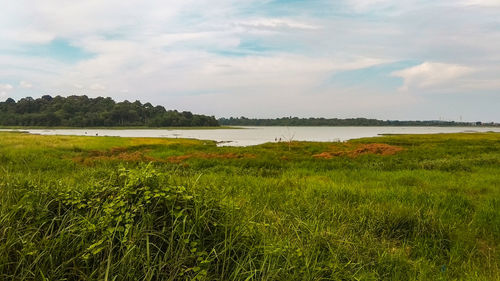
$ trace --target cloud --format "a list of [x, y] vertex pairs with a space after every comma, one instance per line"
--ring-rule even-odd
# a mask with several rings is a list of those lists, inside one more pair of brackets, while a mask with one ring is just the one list
[[[161, 0], [108, 1], [90, 0], [73, 3], [57, 0], [36, 1], [20, 0], [4, 5], [0, 12], [0, 76], [5, 81], [29, 81], [32, 93], [107, 95], [117, 99], [137, 99], [203, 113], [227, 116], [227, 112], [249, 112], [256, 116], [272, 113], [315, 115], [355, 112], [361, 114], [373, 108], [373, 114], [388, 114], [386, 108], [376, 102], [385, 103], [390, 98], [392, 102], [415, 106], [415, 113], [421, 112], [424, 119], [428, 111], [417, 104], [422, 95], [416, 95], [417, 91], [443, 91], [460, 93], [483, 94], [500, 90], [499, 65], [500, 33], [498, 17], [498, 0], [444, 0], [440, 1], [390, 0], [288, 1], [285, 6], [280, 1], [258, 0]], [[56, 48], [49, 52], [42, 52], [59, 40], [75, 49], [75, 53], [93, 54], [77, 60], [61, 60], [62, 53]], [[338, 73], [367, 68], [350, 74], [354, 85], [327, 83], [328, 78]], [[20, 84], [8, 93], [17, 98], [29, 92]], [[371, 67], [391, 62], [402, 62], [399, 66], [403, 70]], [[390, 75], [403, 79], [404, 94], [398, 90], [399, 80]], [[447, 106], [428, 94], [426, 98], [438, 105]], [[492, 103], [500, 102], [500, 98], [494, 96]]]
[[27, 89], [32, 88], [32, 84], [26, 81], [20, 81], [19, 86], [20, 88], [24, 88]]
[[443, 86], [449, 86], [451, 82], [455, 82], [460, 78], [473, 72], [474, 72], [474, 69], [469, 67], [460, 65], [431, 62], [424, 62], [422, 64], [394, 72], [390, 75], [397, 77], [403, 78], [404, 83], [400, 90], [426, 89]]
[[4, 91], [8, 91], [13, 89], [13, 86], [10, 84], [0, 84], [0, 90]]
[[259, 19], [236, 22], [237, 25], [254, 28], [281, 28], [302, 29], [306, 29], [304, 30], [310, 29], [314, 30], [315, 29], [319, 29], [320, 27], [316, 25], [298, 21], [289, 19], [275, 18], [263, 18]]
[[466, 5], [475, 6], [495, 7], [500, 7], [500, 1], [498, 0], [468, 0], [465, 3]]
[[13, 86], [9, 84], [0, 84], [0, 100], [3, 100], [8, 97], [8, 92], [13, 89]]
[[53, 33], [47, 32], [30, 27], [21, 27], [17, 29], [4, 30], [0, 30], [0, 38], [4, 38], [4, 40], [14, 41], [18, 43], [39, 44], [43, 44], [48, 43], [54, 39], [55, 39], [55, 35]]
[[90, 85], [89, 89], [92, 90], [98, 91], [102, 91], [106, 90], [106, 86], [103, 85], [99, 83], [95, 83], [91, 85]]
[[347, 1], [349, 6], [358, 12], [365, 12], [372, 9], [376, 9], [385, 8], [389, 5], [395, 5], [394, 1], [386, 0], [351, 0]]

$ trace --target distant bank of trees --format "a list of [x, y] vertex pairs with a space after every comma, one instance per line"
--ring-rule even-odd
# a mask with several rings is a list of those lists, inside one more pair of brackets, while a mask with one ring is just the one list
[[27, 97], [16, 101], [10, 98], [4, 102], [0, 102], [0, 125], [5, 126], [54, 126], [77, 127], [99, 127], [142, 126], [155, 127], [198, 126], [220, 126], [214, 116], [197, 115], [187, 111], [179, 112], [175, 110], [167, 110], [162, 106], [154, 106], [150, 103], [143, 104], [139, 101], [131, 102], [127, 101], [117, 102], [108, 97], [90, 98], [86, 96], [70, 96], [66, 97], [45, 95], [37, 99]]
[[220, 118], [218, 122], [222, 125], [233, 126], [464, 126], [487, 125], [500, 125], [498, 124], [483, 124], [479, 122], [470, 123], [466, 122], [442, 121], [399, 121], [383, 120], [360, 118], [340, 119], [334, 118], [330, 119], [322, 118], [309, 118], [287, 117], [272, 119], [251, 119], [244, 117], [235, 118], [231, 117], [232, 118]]

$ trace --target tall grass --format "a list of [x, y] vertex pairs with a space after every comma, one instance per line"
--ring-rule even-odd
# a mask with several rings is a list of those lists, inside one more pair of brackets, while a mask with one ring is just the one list
[[[348, 143], [277, 143], [244, 148], [219, 148], [209, 141], [46, 136], [0, 133], [0, 280], [500, 280], [500, 134], [457, 134], [385, 137], [355, 140]], [[341, 154], [330, 159], [319, 159], [312, 156], [327, 151], [337, 151], [370, 143], [381, 143], [400, 146], [403, 150], [393, 155], [363, 154]]]

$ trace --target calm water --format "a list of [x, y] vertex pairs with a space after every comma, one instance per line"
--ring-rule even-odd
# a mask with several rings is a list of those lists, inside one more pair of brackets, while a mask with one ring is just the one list
[[243, 146], [256, 145], [281, 139], [283, 141], [291, 140], [310, 141], [343, 141], [351, 139], [366, 137], [372, 137], [384, 134], [417, 134], [440, 133], [469, 132], [484, 132], [489, 131], [500, 132], [500, 128], [468, 127], [243, 127], [244, 129], [179, 130], [171, 129], [167, 130], [159, 129], [129, 129], [125, 130], [115, 129], [57, 129], [53, 130], [39, 129], [34, 129], [22, 130], [33, 134], [52, 135], [108, 136], [131, 137], [150, 137], [173, 138], [190, 138], [219, 141], [219, 145], [238, 146]]

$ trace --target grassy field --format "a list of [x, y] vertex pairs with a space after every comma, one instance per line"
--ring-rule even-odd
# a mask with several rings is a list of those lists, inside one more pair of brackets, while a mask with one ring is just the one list
[[318, 143], [306, 142], [272, 143], [246, 148], [218, 147], [211, 141], [140, 138], [45, 136], [0, 132], [0, 280], [482, 280], [500, 280], [500, 133], [421, 135], [399, 135], [354, 140], [346, 143]]

